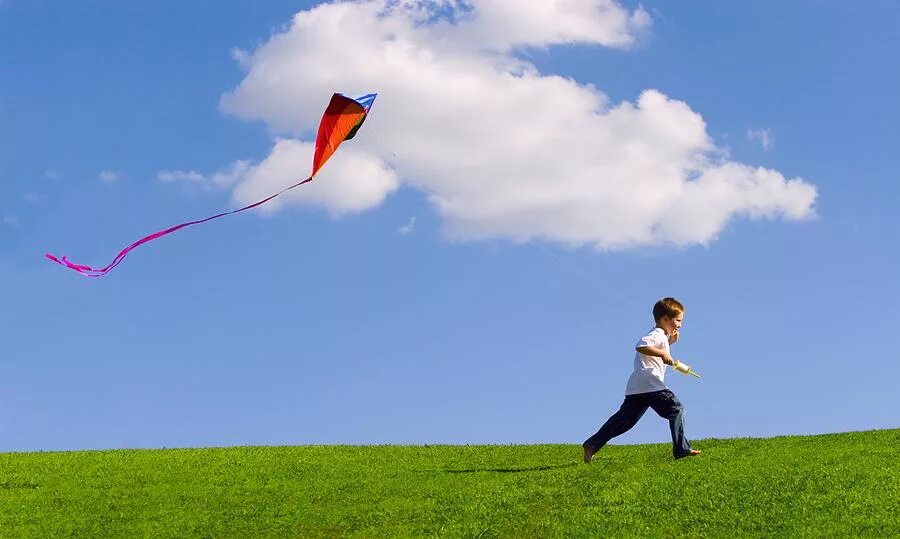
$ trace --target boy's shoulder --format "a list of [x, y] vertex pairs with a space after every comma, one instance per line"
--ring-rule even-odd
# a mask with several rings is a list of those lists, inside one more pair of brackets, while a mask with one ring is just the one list
[[658, 326], [654, 326], [645, 332], [645, 336], [648, 336], [652, 335], [659, 334], [665, 335], [665, 330], [661, 328]]
[[668, 343], [668, 338], [666, 332], [661, 328], [655, 325], [654, 327], [646, 331], [639, 341], [646, 341], [655, 342], [664, 340]]

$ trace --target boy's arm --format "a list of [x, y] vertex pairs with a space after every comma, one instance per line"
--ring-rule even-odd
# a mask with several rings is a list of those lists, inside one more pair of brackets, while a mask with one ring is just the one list
[[639, 353], [650, 356], [660, 357], [665, 364], [669, 365], [673, 365], [674, 361], [670, 354], [664, 350], [660, 347], [652, 346], [640, 346], [635, 348]]

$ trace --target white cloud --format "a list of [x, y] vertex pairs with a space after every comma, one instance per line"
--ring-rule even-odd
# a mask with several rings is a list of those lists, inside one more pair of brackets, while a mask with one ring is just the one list
[[768, 150], [774, 146], [775, 140], [769, 128], [763, 129], [747, 129], [747, 139], [751, 141], [755, 141], [762, 145], [764, 150]]
[[107, 183], [112, 183], [117, 181], [123, 176], [120, 172], [109, 170], [104, 170], [99, 173], [98, 177], [102, 182]]
[[[316, 188], [291, 190], [261, 207], [259, 211], [272, 214], [286, 204], [295, 204], [311, 206], [324, 206], [332, 216], [361, 211], [380, 204], [388, 194], [399, 186], [397, 175], [380, 160], [365, 152], [348, 146], [341, 149], [342, 158], [333, 160], [315, 177]], [[310, 168], [314, 150], [313, 143], [289, 139], [277, 140], [270, 155], [260, 163], [254, 164], [246, 160], [235, 161], [226, 170], [207, 175], [196, 171], [164, 170], [156, 174], [159, 180], [167, 183], [181, 182], [209, 189], [234, 188], [233, 197], [235, 204], [243, 206], [263, 199], [306, 178]]]
[[10, 214], [4, 215], [2, 222], [5, 225], [14, 227], [18, 226], [19, 222], [18, 218], [15, 216]]
[[189, 171], [173, 170], [164, 170], [157, 173], [157, 178], [161, 181], [168, 183], [177, 182], [182, 182], [195, 183], [206, 182], [207, 178], [202, 174], [193, 170]]
[[411, 216], [406, 224], [400, 227], [397, 231], [402, 235], [408, 235], [413, 231], [416, 220], [416, 216]]
[[[535, 2], [520, 2], [512, 0], [474, 0], [467, 3], [471, 9], [469, 17], [463, 17], [463, 24], [444, 29], [456, 43], [470, 43], [479, 47], [505, 52], [516, 46], [538, 47], [564, 43], [585, 43], [624, 48], [633, 44], [638, 34], [650, 26], [651, 18], [641, 7], [630, 13], [611, 0], [562, 0]], [[428, 3], [408, 2], [422, 6]]]
[[[402, 183], [425, 193], [444, 220], [444, 232], [457, 239], [504, 237], [519, 241], [539, 239], [603, 249], [643, 245], [708, 243], [735, 217], [800, 219], [812, 216], [816, 188], [799, 178], [787, 179], [780, 173], [730, 161], [708, 136], [704, 119], [687, 104], [648, 88], [633, 102], [610, 103], [606, 95], [593, 86], [542, 72], [514, 54], [517, 49], [567, 42], [628, 48], [651, 23], [643, 9], [630, 11], [609, 0], [561, 0], [525, 3], [508, 0], [356, 0], [322, 5], [296, 14], [290, 26], [250, 53], [233, 53], [247, 73], [237, 88], [222, 97], [221, 107], [241, 118], [264, 120], [274, 131], [309, 137], [332, 91], [358, 95], [377, 90], [379, 96], [360, 136], [342, 147], [309, 188], [292, 191], [263, 208], [273, 212], [287, 204], [324, 205], [333, 215], [373, 208]], [[250, 203], [291, 184], [309, 171], [312, 143], [282, 138], [263, 162], [245, 169], [232, 194], [237, 203]]]
[[39, 194], [28, 192], [23, 195], [23, 200], [32, 204], [36, 204], [40, 202], [41, 198]]
[[214, 186], [219, 188], [230, 187], [245, 179], [251, 169], [251, 162], [247, 160], [239, 160], [234, 162], [225, 170], [216, 172], [210, 176], [209, 180]]
[[245, 179], [251, 167], [250, 161], [244, 160], [239, 160], [231, 164], [227, 169], [208, 175], [192, 170], [188, 171], [178, 170], [162, 170], [157, 173], [157, 179], [166, 183], [171, 183], [180, 182], [189, 184], [200, 185], [206, 188], [225, 188], [230, 187]]
[[[397, 188], [399, 184], [396, 173], [387, 167], [381, 160], [362, 149], [350, 146], [341, 148], [341, 158], [331, 160], [317, 175], [313, 185], [291, 191], [261, 207], [262, 212], [275, 212], [285, 204], [298, 204], [324, 207], [334, 216], [360, 211], [379, 205], [389, 193]], [[271, 154], [260, 164], [247, 168], [242, 181], [234, 190], [234, 200], [242, 205], [260, 200], [288, 186], [303, 180], [308, 173], [314, 150], [314, 144], [290, 139], [278, 140]]]
[[46, 169], [43, 174], [43, 178], [51, 180], [59, 180], [63, 177], [61, 172], [57, 170], [53, 169]]
[[231, 49], [232, 58], [236, 61], [241, 68], [245, 69], [249, 69], [251, 62], [251, 56], [248, 52], [236, 47]]

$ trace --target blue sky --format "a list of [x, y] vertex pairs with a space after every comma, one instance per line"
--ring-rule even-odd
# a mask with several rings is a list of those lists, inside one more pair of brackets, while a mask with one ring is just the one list
[[[263, 444], [376, 443], [581, 443], [620, 405], [636, 341], [653, 324], [649, 312], [657, 298], [673, 295], [687, 305], [682, 338], [672, 351], [703, 375], [702, 381], [670, 373], [666, 381], [686, 405], [690, 438], [765, 436], [899, 427], [893, 398], [900, 372], [891, 344], [898, 327], [900, 248], [897, 237], [900, 65], [900, 6], [887, 0], [868, 4], [672, 2], [572, 2], [571, 13], [504, 8], [474, 0], [453, 19], [453, 4], [380, 12], [370, 3], [254, 2], [220, 1], [132, 3], [1, 0], [0, 10], [0, 451]], [[274, 206], [185, 230], [137, 249], [108, 277], [89, 280], [44, 260], [44, 252], [68, 255], [77, 262], [103, 267], [129, 242], [164, 227], [253, 201], [308, 173], [309, 138], [332, 91], [380, 93], [365, 127], [335, 155], [317, 181]], [[616, 443], [666, 442], [667, 424], [651, 414]]]

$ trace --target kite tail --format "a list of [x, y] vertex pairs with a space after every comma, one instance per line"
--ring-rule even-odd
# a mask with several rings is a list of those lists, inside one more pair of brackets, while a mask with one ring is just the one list
[[202, 223], [257, 207], [273, 199], [287, 191], [314, 180], [312, 176], [292, 185], [266, 198], [254, 203], [235, 210], [221, 213], [201, 219], [182, 223], [154, 233], [136, 241], [121, 251], [110, 264], [102, 268], [93, 268], [87, 265], [75, 264], [68, 260], [66, 256], [58, 257], [48, 253], [44, 255], [49, 260], [73, 270], [87, 277], [100, 277], [106, 274], [116, 267], [127, 255], [131, 251], [141, 245], [189, 226]]

